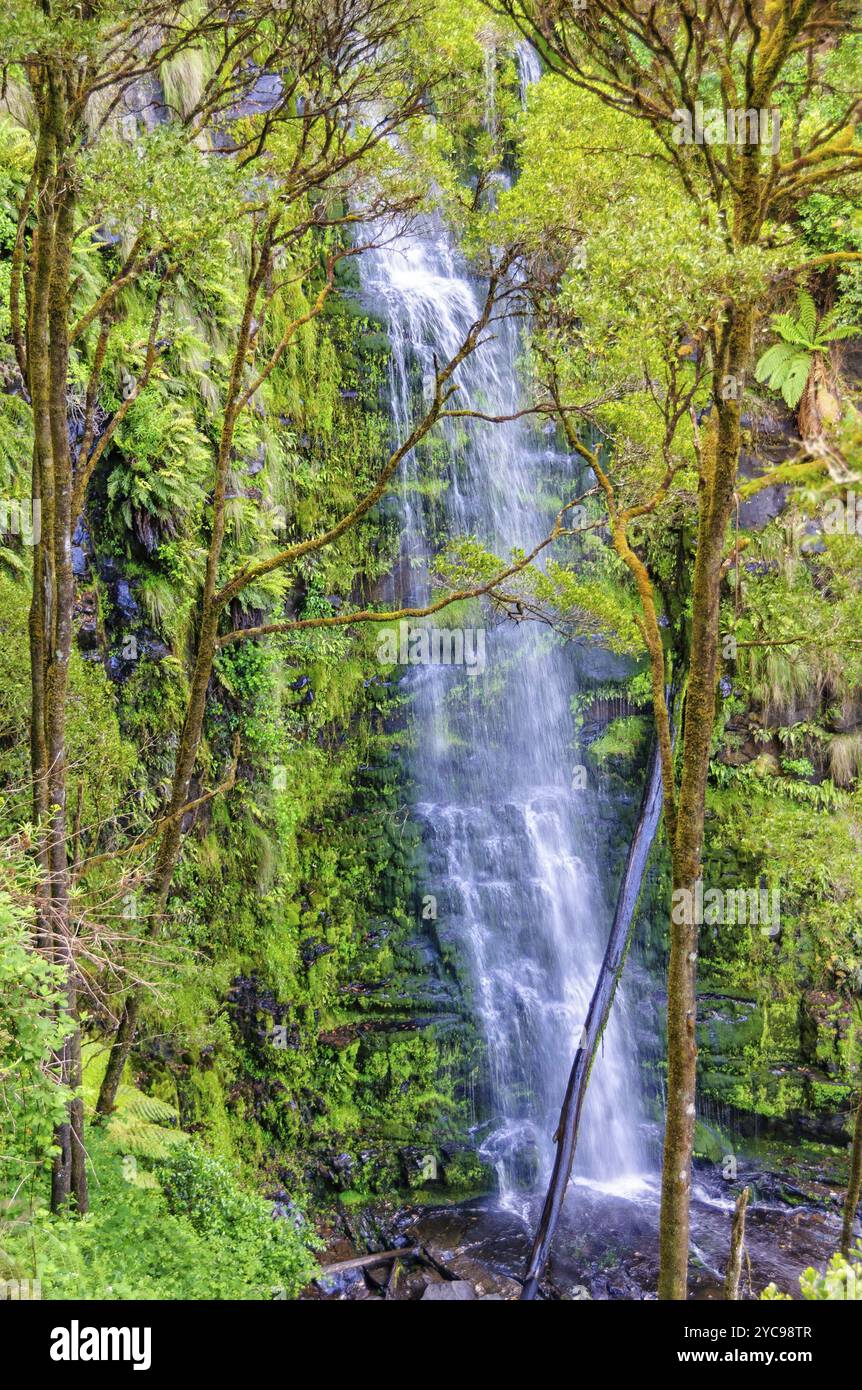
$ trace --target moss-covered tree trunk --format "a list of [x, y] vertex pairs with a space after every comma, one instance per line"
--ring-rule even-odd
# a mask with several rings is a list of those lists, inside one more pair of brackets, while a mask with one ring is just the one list
[[[692, 587], [691, 639], [676, 823], [671, 837], [672, 880], [676, 903], [693, 904], [701, 867], [708, 768], [714, 721], [720, 647], [719, 614], [725, 539], [731, 515], [740, 444], [740, 408], [737, 398], [723, 399], [722, 384], [729, 375], [742, 381], [750, 358], [753, 315], [751, 309], [743, 305], [728, 316], [714, 377], [713, 393], [715, 422], [707, 433], [700, 461], [698, 536]], [[685, 1299], [687, 1287], [691, 1174], [696, 1107], [696, 989], [699, 927], [693, 913], [680, 910], [671, 915], [667, 1014], [668, 1048], [667, 1110], [662, 1172], [659, 1298]]]
[[841, 1245], [842, 1253], [848, 1258], [852, 1247], [854, 1221], [862, 1192], [862, 1090], [860, 1094], [855, 1118], [854, 1131], [851, 1152], [850, 1171], [844, 1205]]
[[[39, 123], [35, 177], [36, 220], [32, 252], [32, 271], [27, 288], [27, 374], [34, 419], [33, 490], [41, 505], [39, 539], [34, 552], [30, 629], [31, 665], [31, 772], [34, 808], [39, 823], [38, 856], [43, 875], [37, 902], [37, 939], [41, 948], [65, 969], [67, 1011], [72, 1020], [77, 1018], [77, 979], [70, 908], [71, 877], [68, 852], [66, 710], [74, 608], [74, 580], [71, 560], [73, 483], [67, 406], [71, 264], [76, 210], [75, 174], [70, 155], [73, 134], [70, 102], [74, 95], [74, 77], [59, 60], [47, 64], [38, 84], [36, 106]], [[78, 1212], [87, 1211], [88, 1199], [81, 1085], [81, 1041], [78, 1026], [64, 1039], [57, 1061], [57, 1080], [77, 1093], [55, 1135], [57, 1152], [52, 1169], [52, 1209], [59, 1210], [73, 1198]]]

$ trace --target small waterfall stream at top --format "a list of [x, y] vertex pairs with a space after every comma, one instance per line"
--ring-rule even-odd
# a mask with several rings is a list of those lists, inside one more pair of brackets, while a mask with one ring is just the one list
[[[469, 964], [474, 1010], [486, 1044], [488, 1116], [479, 1131], [481, 1155], [496, 1168], [502, 1200], [511, 1205], [548, 1178], [561, 1099], [603, 954], [613, 910], [598, 870], [603, 848], [591, 791], [573, 788], [575, 751], [570, 700], [576, 689], [573, 655], [546, 627], [503, 620], [484, 631], [484, 663], [479, 633], [463, 633], [470, 665], [416, 664], [409, 671], [413, 771], [429, 863], [429, 881], [422, 889], [436, 899], [439, 931], [454, 938]], [[521, 420], [498, 425], [460, 418], [438, 427], [446, 444], [441, 467], [430, 471], [417, 452], [404, 461], [402, 477], [403, 550], [396, 598], [420, 604], [431, 592], [426, 562], [442, 541], [469, 534], [505, 560], [515, 545], [527, 549], [549, 532], [554, 507], [540, 503], [554, 457], [551, 440]], [[387, 323], [391, 347], [390, 395], [396, 433], [405, 438], [421, 406], [421, 387], [434, 380], [434, 360], [448, 361], [479, 314], [485, 288], [470, 277], [440, 221], [428, 219], [392, 245], [362, 255], [363, 294]], [[628, 1035], [624, 989], [617, 1001], [593, 1070], [576, 1158], [575, 1176], [610, 1184], [643, 1171], [637, 1069]], [[513, 320], [495, 323], [492, 334], [458, 370], [455, 405], [508, 416], [524, 406], [517, 373], [519, 334]], [[428, 504], [438, 478], [445, 483], [438, 501]], [[429, 542], [429, 516], [443, 534]], [[446, 609], [436, 621], [447, 626]]]

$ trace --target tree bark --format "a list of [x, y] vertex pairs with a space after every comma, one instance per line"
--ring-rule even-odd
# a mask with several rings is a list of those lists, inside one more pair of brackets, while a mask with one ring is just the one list
[[739, 1297], [739, 1286], [744, 1246], [746, 1210], [750, 1195], [750, 1189], [745, 1187], [737, 1200], [732, 1221], [730, 1249], [724, 1287], [725, 1300], [736, 1301]]
[[841, 1250], [845, 1257], [849, 1258], [853, 1240], [853, 1229], [856, 1213], [862, 1193], [862, 1092], [861, 1090], [856, 1114], [851, 1152], [850, 1171], [844, 1206], [841, 1245]]
[[[753, 320], [750, 307], [728, 313], [713, 388], [715, 424], [710, 427], [701, 458], [698, 536], [692, 587], [691, 639], [677, 818], [672, 845], [672, 883], [676, 902], [694, 904], [697, 884], [700, 879], [708, 769], [715, 714], [715, 696], [720, 645], [719, 620], [724, 545], [732, 508], [740, 445], [740, 409], [738, 399], [723, 399], [721, 386], [728, 375], [741, 381], [749, 362]], [[699, 925], [691, 912], [671, 911], [667, 1014], [668, 1058], [667, 1110], [662, 1175], [659, 1299], [684, 1300], [687, 1294], [691, 1173], [696, 1107], [696, 990]]]
[[[36, 98], [39, 127], [34, 177], [36, 219], [27, 282], [26, 366], [34, 423], [33, 492], [41, 507], [39, 537], [34, 553], [30, 623], [31, 689], [31, 728], [30, 749], [34, 810], [38, 823], [37, 856], [42, 872], [37, 897], [37, 941], [41, 949], [65, 969], [65, 1009], [74, 1021], [77, 1013], [77, 977], [72, 941], [66, 797], [66, 706], [74, 597], [71, 546], [72, 466], [68, 430], [67, 394], [69, 373], [68, 327], [72, 252], [76, 206], [75, 179], [68, 157], [74, 122], [69, 109], [75, 80], [57, 59], [46, 64]], [[52, 1209], [61, 1210], [73, 1197], [78, 1212], [86, 1212], [88, 1201], [82, 1101], [77, 1093], [54, 1137], [58, 1150], [52, 1169]], [[78, 1093], [82, 1082], [80, 1032], [75, 1024], [56, 1057], [58, 1083]]]

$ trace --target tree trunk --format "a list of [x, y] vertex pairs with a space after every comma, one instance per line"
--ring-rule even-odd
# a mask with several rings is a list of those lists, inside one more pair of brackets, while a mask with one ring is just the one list
[[626, 956], [644, 871], [661, 817], [662, 797], [662, 775], [659, 745], [654, 741], [637, 826], [630, 845], [621, 883], [614, 917], [603, 961], [589, 1007], [582, 1038], [574, 1059], [555, 1136], [556, 1150], [552, 1174], [527, 1266], [520, 1300], [535, 1300], [553, 1240], [572, 1170], [582, 1110], [596, 1048], [603, 1033]]
[[113, 1112], [126, 1061], [134, 1041], [139, 1010], [139, 995], [135, 992], [131, 992], [124, 1001], [117, 1030], [112, 1043], [104, 1076], [101, 1085], [96, 1107], [97, 1115], [108, 1116]]
[[746, 1209], [750, 1195], [750, 1189], [745, 1187], [737, 1200], [732, 1221], [730, 1249], [724, 1287], [725, 1300], [736, 1301], [739, 1297], [739, 1285], [744, 1247]]
[[677, 822], [672, 848], [674, 902], [679, 906], [671, 915], [667, 1018], [668, 1050], [668, 1088], [661, 1199], [659, 1297], [664, 1300], [685, 1300], [687, 1292], [691, 1171], [696, 1109], [696, 973], [699, 927], [693, 913], [680, 909], [683, 902], [693, 906], [700, 876], [708, 769], [715, 714], [715, 692], [718, 675], [720, 590], [725, 539], [732, 509], [740, 446], [740, 408], [738, 398], [723, 399], [723, 383], [729, 378], [741, 384], [749, 360], [753, 318], [750, 308], [737, 309], [727, 319], [714, 381], [715, 424], [710, 426], [701, 461], [698, 536], [692, 588], [691, 640]]
[[862, 1193], [862, 1092], [861, 1090], [856, 1114], [851, 1152], [850, 1172], [844, 1206], [841, 1245], [842, 1254], [849, 1258], [853, 1237], [853, 1229], [856, 1213]]
[[[74, 582], [71, 559], [72, 467], [68, 433], [69, 321], [71, 265], [76, 206], [75, 175], [68, 161], [70, 79], [59, 61], [47, 64], [37, 98], [39, 129], [34, 177], [36, 217], [27, 290], [27, 370], [34, 425], [33, 492], [41, 507], [39, 538], [34, 554], [30, 626], [31, 684], [31, 726], [30, 749], [34, 810], [39, 824], [37, 856], [43, 876], [37, 894], [37, 941], [41, 949], [66, 971], [66, 1009], [74, 1021], [77, 1011], [77, 979], [70, 914], [70, 878], [66, 800], [66, 707], [69, 663], [71, 655]], [[88, 1208], [82, 1101], [76, 1096], [54, 1138], [59, 1150], [52, 1169], [52, 1208], [59, 1211], [73, 1197], [80, 1213]], [[64, 1086], [79, 1092], [81, 1081], [80, 1032], [75, 1024], [57, 1056], [57, 1080]]]
[[[685, 1300], [687, 1289], [690, 1187], [695, 1120], [696, 1066], [697, 1051], [695, 1038], [697, 925], [689, 921], [675, 921], [672, 917], [670, 933], [670, 955], [668, 971], [667, 1034], [668, 1080], [661, 1196], [659, 1298]], [[674, 873], [673, 889], [688, 894], [688, 901], [694, 903], [695, 881], [681, 879]]]
[[[169, 818], [161, 837], [149, 889], [149, 935], [156, 936], [167, 904], [182, 837], [182, 807], [188, 803], [190, 786], [203, 726], [207, 690], [214, 660], [217, 611], [205, 616], [172, 786], [172, 792], [167, 814]], [[100, 1089], [96, 1110], [99, 1115], [106, 1116], [112, 1114], [125, 1065], [134, 1042], [142, 997], [141, 987], [135, 987], [127, 994]]]
[[[68, 845], [67, 801], [66, 716], [69, 662], [71, 657], [74, 590], [71, 550], [72, 467], [69, 446], [67, 408], [69, 291], [75, 207], [70, 171], [61, 164], [58, 182], [62, 189], [56, 213], [54, 259], [50, 295], [50, 410], [54, 488], [52, 540], [55, 590], [47, 629], [51, 634], [45, 678], [45, 741], [48, 761], [49, 853], [56, 956], [62, 959], [66, 970], [70, 1017], [77, 1018], [77, 969], [73, 955], [69, 896], [71, 887]], [[89, 1209], [83, 1131], [83, 1105], [79, 1094], [70, 1104], [70, 1191], [80, 1214]], [[63, 1048], [62, 1082], [79, 1093], [82, 1081], [80, 1031], [76, 1026]]]

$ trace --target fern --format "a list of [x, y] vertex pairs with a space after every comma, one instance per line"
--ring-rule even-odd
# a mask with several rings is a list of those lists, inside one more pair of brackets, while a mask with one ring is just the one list
[[[146, 1094], [133, 1085], [123, 1082], [118, 1089], [114, 1110], [104, 1132], [110, 1144], [122, 1157], [125, 1179], [141, 1188], [159, 1188], [157, 1176], [136, 1161], [154, 1162], [168, 1158], [188, 1142], [189, 1137], [180, 1127], [180, 1117], [175, 1107], [159, 1097]], [[89, 1043], [84, 1050], [84, 1099], [87, 1106], [94, 1103], [105, 1068], [107, 1057], [103, 1050]]]
[[[122, 1085], [118, 1091], [115, 1111], [108, 1124], [107, 1137], [128, 1158], [154, 1161], [168, 1158], [177, 1146], [187, 1142], [188, 1136], [178, 1128], [180, 1118], [175, 1108], [157, 1097], [146, 1095], [132, 1086]], [[158, 1187], [158, 1180], [154, 1175], [133, 1162], [127, 1177], [139, 1186]]]
[[181, 1131], [173, 1131], [139, 1118], [121, 1113], [113, 1116], [108, 1126], [107, 1133], [110, 1140], [121, 1152], [149, 1160], [168, 1158], [174, 1147], [186, 1141], [188, 1137]]
[[117, 1100], [117, 1111], [132, 1119], [155, 1125], [179, 1124], [179, 1115], [175, 1108], [157, 1097], [147, 1095], [132, 1086], [122, 1086], [118, 1089]]
[[798, 321], [808, 340], [814, 339], [817, 322], [817, 314], [814, 299], [808, 291], [800, 289], [798, 295]]
[[780, 391], [788, 406], [794, 410], [801, 400], [816, 356], [828, 357], [831, 343], [854, 336], [860, 331], [859, 326], [837, 323], [838, 311], [833, 309], [818, 322], [815, 303], [808, 290], [800, 289], [798, 293], [796, 317], [786, 312], [772, 316], [772, 327], [782, 341], [771, 346], [762, 354], [756, 365], [755, 374], [757, 382], [766, 382], [772, 390]]

